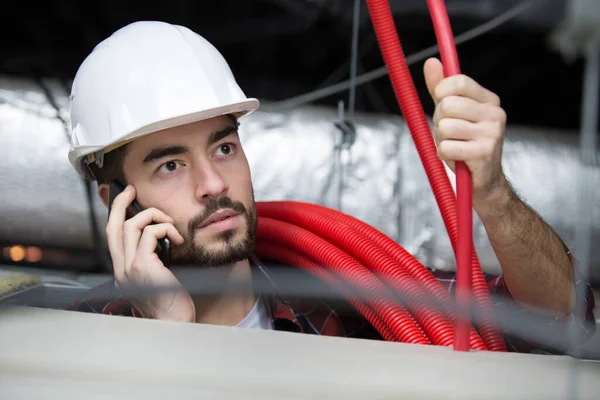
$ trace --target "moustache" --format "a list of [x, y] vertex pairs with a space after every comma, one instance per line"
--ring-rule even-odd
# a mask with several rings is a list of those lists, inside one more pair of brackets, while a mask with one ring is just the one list
[[226, 196], [223, 196], [218, 199], [212, 199], [207, 203], [205, 208], [203, 212], [198, 215], [190, 220], [188, 226], [189, 231], [192, 232], [199, 228], [202, 224], [216, 212], [223, 209], [231, 209], [241, 215], [247, 215], [247, 210], [244, 204], [238, 201], [234, 201], [230, 198]]

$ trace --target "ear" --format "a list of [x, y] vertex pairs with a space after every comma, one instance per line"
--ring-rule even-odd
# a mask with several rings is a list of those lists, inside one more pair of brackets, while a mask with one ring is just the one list
[[108, 184], [104, 183], [99, 185], [98, 186], [98, 194], [102, 202], [107, 208], [109, 207], [109, 203], [110, 187]]

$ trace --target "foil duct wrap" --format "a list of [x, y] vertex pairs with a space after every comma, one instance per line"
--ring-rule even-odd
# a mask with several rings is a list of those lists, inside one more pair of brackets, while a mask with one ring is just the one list
[[[356, 134], [353, 139], [336, 126], [337, 114], [335, 109], [304, 107], [283, 113], [270, 111], [267, 103], [259, 111], [242, 119], [240, 134], [251, 167], [256, 201], [290, 199], [321, 204], [350, 214], [375, 227], [395, 240], [426, 265], [441, 269], [454, 269], [455, 261], [450, 242], [424, 170], [411, 136], [403, 119], [392, 115], [355, 114]], [[68, 138], [62, 119], [67, 119], [68, 93], [52, 82], [47, 82], [47, 87], [59, 109], [58, 114], [38, 84], [31, 80], [0, 79], [0, 232], [0, 243], [19, 243], [91, 250], [93, 243], [85, 186], [67, 160]], [[513, 126], [508, 129], [504, 150], [504, 167], [507, 175], [524, 200], [543, 217], [576, 252], [575, 225], [578, 211], [585, 211], [592, 221], [595, 243], [600, 239], [600, 185], [596, 186], [594, 201], [583, 210], [578, 209], [577, 180], [582, 168], [578, 158], [576, 134]], [[474, 239], [481, 263], [487, 272], [500, 272], [499, 265], [480, 221], [474, 213]], [[94, 194], [93, 204], [103, 238], [107, 211]], [[600, 270], [600, 252], [597, 247], [592, 250], [593, 269]], [[600, 183], [600, 170], [593, 171], [595, 181]], [[455, 176], [447, 169], [452, 184]]]

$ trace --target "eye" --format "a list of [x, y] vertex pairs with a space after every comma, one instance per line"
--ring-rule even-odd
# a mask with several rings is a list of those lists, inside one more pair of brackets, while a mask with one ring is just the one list
[[226, 156], [230, 154], [234, 151], [234, 145], [229, 143], [223, 143], [225, 144], [221, 144], [217, 149], [217, 152], [221, 152], [222, 154], [220, 155], [224, 155]]
[[180, 165], [179, 162], [175, 161], [168, 161], [160, 166], [157, 170], [157, 173], [171, 173], [175, 171]]

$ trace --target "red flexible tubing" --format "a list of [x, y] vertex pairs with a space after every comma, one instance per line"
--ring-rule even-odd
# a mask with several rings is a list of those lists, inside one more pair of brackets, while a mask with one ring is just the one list
[[[257, 257], [301, 267], [313, 275], [323, 280], [330, 282], [335, 286], [339, 286], [340, 279], [320, 265], [307, 257], [292, 249], [264, 241], [256, 242], [254, 250]], [[397, 341], [397, 338], [384, 322], [376, 315], [371, 307], [350, 296], [346, 295], [346, 299], [357, 309], [365, 318], [382, 336], [385, 341]]]
[[[468, 333], [470, 328], [469, 317], [469, 308], [471, 304], [471, 288], [472, 282], [471, 265], [471, 256], [473, 251], [472, 240], [472, 183], [470, 171], [465, 163], [461, 161], [455, 162], [458, 218], [456, 258], [456, 302], [459, 310], [456, 320], [454, 349], [458, 351], [468, 351]], [[443, 0], [427, 0], [428, 5], [441, 55], [444, 72], [446, 77], [460, 74], [460, 68], [450, 23]]]
[[[308, 231], [288, 223], [258, 216], [257, 241], [265, 241], [292, 248], [296, 250], [321, 265], [325, 266], [331, 271], [349, 283], [376, 293], [386, 293], [386, 288], [378, 278], [353, 258], [323, 239]], [[399, 340], [406, 343], [427, 345], [431, 343], [422, 330], [417, 324], [409, 313], [400, 306], [381, 296], [375, 296], [372, 300], [374, 310]]]
[[[430, 271], [425, 268], [420, 262], [397, 243], [387, 236], [371, 226], [356, 218], [336, 210], [315, 204], [292, 201], [279, 201], [277, 202], [262, 202], [257, 206], [261, 215], [293, 222], [320, 235], [328, 235], [323, 237], [337, 244], [346, 237], [346, 233], [337, 234], [332, 232], [326, 233], [315, 231], [313, 226], [309, 226], [293, 216], [293, 210], [299, 210], [303, 213], [314, 212], [325, 218], [324, 223], [328, 220], [338, 224], [344, 224], [353, 230], [362, 237], [363, 246], [368, 245], [369, 249], [365, 254], [357, 248], [353, 249], [353, 244], [348, 244], [350, 248], [342, 247], [355, 257], [370, 257], [371, 261], [363, 261], [369, 265], [375, 264], [379, 272], [388, 279], [393, 280], [407, 279], [398, 269], [405, 269], [418, 283], [422, 284], [426, 292], [431, 295], [442, 306], [447, 319], [452, 320], [454, 316], [454, 310], [452, 306], [452, 299], [449, 293], [433, 275]], [[482, 342], [476, 331], [471, 328], [470, 333], [471, 349], [482, 349]], [[389, 256], [385, 260], [387, 264], [381, 265], [382, 260], [374, 259], [373, 253], [378, 254], [378, 250], [373, 249], [373, 245], [378, 247]], [[286, 212], [289, 216], [281, 216], [282, 212]], [[395, 282], [396, 286], [402, 283]], [[394, 260], [397, 264], [393, 266]], [[389, 257], [393, 258], [392, 262]]]
[[[427, 303], [431, 301], [426, 292], [404, 267], [390, 256], [388, 252], [367, 237], [343, 222], [344, 216], [341, 212], [330, 210], [324, 207], [297, 202], [262, 202], [257, 204], [257, 211], [260, 216], [287, 222], [311, 232], [326, 240], [364, 265], [393, 286], [393, 289], [411, 298], [411, 305], [409, 309], [423, 329], [425, 333], [434, 345], [451, 346], [455, 341], [451, 319], [433, 307], [428, 307]], [[471, 335], [470, 343], [473, 349], [482, 350], [488, 350], [475, 330], [470, 327]], [[437, 286], [435, 290], [443, 305], [448, 305], [449, 296], [442, 296], [447, 293], [436, 280]]]
[[[457, 283], [456, 294], [458, 303], [468, 307], [472, 301], [470, 290], [472, 285], [476, 304], [481, 305], [489, 310], [493, 309], [486, 280], [480, 266], [472, 239], [472, 183], [470, 171], [464, 162], [456, 162], [456, 177], [458, 220], [456, 249], [457, 253]], [[445, 77], [460, 74], [460, 67], [449, 18], [443, 0], [428, 0], [428, 5], [441, 55]], [[489, 336], [491, 350], [506, 351], [505, 343], [501, 336], [492, 326], [491, 321], [483, 322], [482, 329], [484, 336]], [[461, 329], [461, 333], [456, 336], [463, 335], [465, 327], [459, 325], [456, 329]]]
[[[437, 151], [419, 98], [410, 74], [387, 0], [366, 0], [374, 28], [385, 63], [388, 69], [392, 85], [427, 175], [440, 210], [454, 250], [458, 257], [457, 228], [457, 212], [455, 196], [443, 164], [437, 156]], [[478, 261], [474, 246], [472, 246], [473, 280], [473, 295], [474, 301], [483, 314], [491, 316], [494, 311], [486, 281]], [[489, 321], [484, 321], [480, 326], [480, 331], [483, 339], [489, 350], [496, 351], [507, 351], [502, 336], [497, 332]]]
[[377, 245], [389, 254], [400, 266], [408, 271], [412, 277], [421, 283], [427, 292], [431, 294], [437, 301], [446, 306], [444, 310], [451, 318], [454, 318], [454, 309], [449, 303], [452, 299], [449, 293], [425, 266], [419, 262], [416, 258], [396, 242], [389, 237], [373, 227], [362, 221], [354, 217], [336, 210], [315, 204], [292, 201], [282, 201], [278, 202], [263, 202], [263, 204], [280, 204], [287, 207], [298, 207], [316, 212], [346, 225], [352, 228], [370, 241]]

